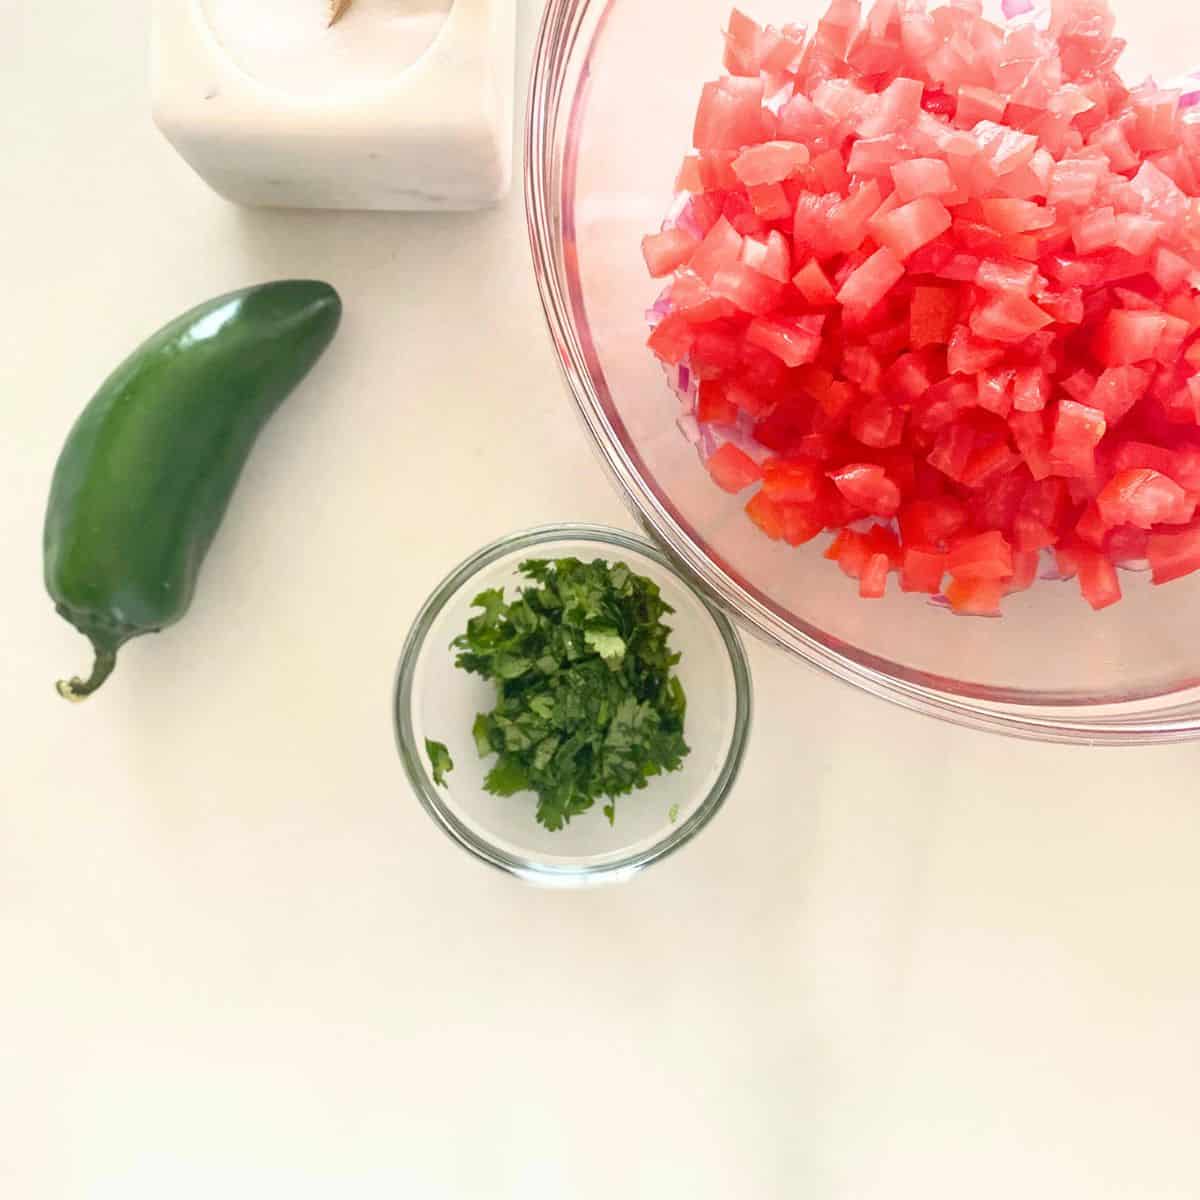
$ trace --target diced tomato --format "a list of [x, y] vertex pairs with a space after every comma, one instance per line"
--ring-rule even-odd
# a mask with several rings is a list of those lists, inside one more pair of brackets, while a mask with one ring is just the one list
[[713, 294], [732, 303], [736, 308], [748, 314], [759, 315], [768, 313], [776, 306], [781, 288], [778, 282], [738, 262], [731, 267], [717, 271], [711, 284]]
[[842, 528], [825, 552], [824, 557], [838, 563], [843, 573], [853, 578], [859, 578], [870, 556], [870, 551], [864, 534], [847, 528]]
[[1110, 205], [1090, 210], [1076, 219], [1071, 226], [1071, 235], [1077, 252], [1081, 254], [1091, 254], [1115, 245], [1118, 237], [1118, 229], [1115, 210]]
[[955, 192], [957, 187], [945, 162], [941, 159], [917, 158], [895, 164], [891, 169], [891, 174], [901, 201], [905, 203], [923, 196], [943, 197]]
[[1141, 255], [1149, 252], [1163, 229], [1161, 222], [1141, 214], [1121, 212], [1116, 214], [1116, 246], [1130, 254]]
[[1074, 579], [1078, 574], [1080, 551], [1085, 548], [1077, 541], [1056, 545], [1054, 552], [1056, 566], [1059, 576], [1064, 580]]
[[946, 552], [916, 546], [905, 546], [903, 564], [901, 571], [901, 589], [907, 592], [919, 592], [931, 594], [939, 594], [946, 571]]
[[763, 275], [780, 283], [786, 283], [791, 273], [790, 250], [788, 242], [778, 230], [771, 230], [765, 239], [752, 236], [744, 237], [739, 260], [743, 265]]
[[787, 320], [771, 320], [759, 318], [751, 322], [746, 333], [747, 342], [766, 350], [775, 355], [788, 367], [793, 368], [816, 361], [821, 345], [821, 333], [824, 317], [817, 315], [807, 315]]
[[1185, 258], [1164, 246], [1160, 246], [1156, 251], [1153, 262], [1153, 274], [1156, 281], [1166, 293], [1179, 289], [1188, 279], [1196, 274], [1196, 268]]
[[777, 133], [782, 137], [811, 144], [818, 144], [826, 140], [832, 126], [828, 118], [818, 110], [807, 95], [797, 92], [780, 108]]
[[1153, 445], [1147, 442], [1135, 442], [1131, 440], [1116, 445], [1112, 456], [1112, 469], [1116, 474], [1126, 470], [1148, 469], [1169, 476], [1179, 484], [1187, 485], [1187, 480], [1176, 479], [1178, 455], [1162, 446]]
[[1188, 491], [1200, 493], [1200, 445], [1183, 445], [1171, 452], [1172, 465], [1167, 474]]
[[755, 524], [771, 539], [778, 540], [783, 537], [784, 527], [783, 515], [779, 506], [761, 489], [746, 503], [745, 510]]
[[1096, 502], [1100, 513], [1109, 526], [1127, 524], [1146, 530], [1161, 524], [1185, 524], [1191, 521], [1195, 513], [1196, 501], [1189, 498], [1184, 489], [1167, 476], [1151, 469], [1140, 468], [1119, 471], [1101, 491]]
[[1054, 223], [1054, 213], [1043, 205], [1027, 200], [1004, 198], [980, 200], [980, 206], [987, 224], [1001, 236], [1025, 233], [1050, 228]]
[[1093, 502], [1086, 506], [1083, 514], [1076, 524], [1074, 533], [1084, 542], [1098, 549], [1103, 547], [1106, 538], [1112, 527], [1101, 512], [1097, 504]]
[[961, 374], [972, 375], [997, 364], [1005, 358], [1005, 350], [1003, 346], [974, 337], [966, 326], [960, 325], [955, 327], [950, 340], [947, 358], [948, 369], [951, 374]]
[[1107, 173], [1107, 164], [1097, 159], [1078, 159], [1065, 157], [1052, 168], [1047, 196], [1048, 203], [1056, 207], [1065, 206], [1082, 210], [1092, 203], [1102, 180]]
[[745, 147], [732, 162], [732, 170], [746, 187], [779, 183], [795, 174], [810, 162], [810, 152], [803, 143], [783, 141], [771, 141]]
[[958, 580], [971, 580], [986, 579], [997, 580], [1010, 578], [1013, 573], [1012, 546], [1000, 531], [992, 531], [970, 537], [960, 542], [951, 549], [947, 558], [947, 571]]
[[1200, 527], [1194, 526], [1176, 531], [1157, 531], [1150, 534], [1147, 556], [1151, 565], [1153, 582], [1157, 584], [1163, 584], [1188, 575], [1200, 568]]
[[893, 570], [898, 570], [902, 567], [903, 555], [899, 541], [895, 533], [887, 526], [880, 524], [872, 524], [864, 535], [866, 545], [870, 553], [882, 553], [886, 555]]
[[787, 24], [781, 30], [770, 26], [764, 30], [759, 42], [761, 57], [761, 70], [769, 75], [791, 74], [798, 70], [803, 56], [806, 29], [801, 25]]
[[944, 205], [933, 196], [923, 195], [885, 215], [875, 217], [870, 223], [871, 234], [880, 245], [890, 250], [898, 260], [904, 260], [951, 228], [952, 218]]
[[792, 214], [792, 206], [786, 190], [781, 184], [774, 183], [748, 187], [747, 192], [755, 216], [765, 221], [780, 221], [789, 219]]
[[1081, 404], [1089, 405], [1097, 385], [1097, 376], [1085, 368], [1082, 368], [1061, 381], [1061, 388], [1071, 399]]
[[880, 248], [849, 276], [837, 294], [837, 302], [851, 313], [866, 314], [879, 303], [904, 276], [904, 266], [888, 248]]
[[739, 150], [744, 146], [762, 141], [764, 129], [763, 114], [764, 85], [760, 78], [727, 77], [704, 85], [693, 133], [693, 144], [699, 150]]
[[1154, 356], [1158, 362], [1172, 367], [1181, 355], [1184, 343], [1189, 335], [1188, 325], [1184, 319], [1168, 314], [1164, 314], [1166, 323]]
[[957, 90], [957, 104], [953, 122], [960, 129], [972, 129], [978, 122], [986, 120], [995, 123], [1002, 122], [1007, 105], [1007, 99], [989, 88], [970, 85], [961, 85]]
[[860, 578], [860, 588], [859, 593], [862, 598], [881, 598], [885, 595], [888, 575], [890, 568], [888, 555], [880, 553], [875, 553], [868, 559], [863, 568]]
[[1070, 400], [1058, 402], [1050, 448], [1051, 462], [1061, 465], [1061, 474], [1088, 475], [1094, 468], [1094, 453], [1107, 428], [1105, 416], [1097, 410]]
[[696, 194], [686, 211], [689, 224], [699, 225], [705, 232], [720, 213], [719, 207], [712, 215], [712, 220], [697, 219], [706, 215], [710, 206], [705, 204], [703, 212], [698, 201], [705, 200], [716, 202], [721, 198], [710, 194], [740, 185], [737, 177], [732, 170], [732, 162], [735, 155], [733, 151], [708, 151], [686, 156], [677, 175], [676, 189]]
[[944, 497], [937, 499], [917, 499], [906, 504], [899, 513], [899, 524], [905, 545], [942, 547], [967, 524], [968, 516], [965, 506], [953, 497]]
[[1119, 172], [1128, 170], [1138, 165], [1138, 157], [1130, 145], [1121, 125], [1115, 122], [1109, 122], [1092, 134], [1088, 141], [1088, 145], [1098, 148], [1105, 154], [1112, 170]]
[[1150, 533], [1130, 526], [1120, 526], [1110, 531], [1105, 540], [1103, 551], [1116, 566], [1136, 564], [1140, 566], [1146, 563]]
[[927, 457], [928, 463], [953, 481], [963, 483], [975, 446], [975, 430], [962, 420], [946, 426], [938, 435], [933, 447]]
[[1130, 98], [1135, 118], [1132, 140], [1140, 152], [1145, 153], [1171, 149], [1176, 143], [1175, 123], [1180, 101], [1180, 91], [1161, 90], [1148, 83], [1133, 91]]
[[1035, 551], [1051, 547], [1058, 541], [1058, 533], [1036, 518], [1019, 512], [1014, 521], [1014, 548], [1020, 552]]
[[670, 306], [691, 325], [704, 326], [731, 314], [733, 310], [727, 301], [713, 295], [708, 285], [691, 271], [685, 270], [677, 273], [669, 292]]
[[1007, 590], [1006, 585], [1002, 580], [982, 579], [954, 579], [944, 592], [954, 612], [962, 615], [985, 616], [1001, 616], [1001, 602]]
[[[937, 594], [949, 567], [947, 598], [956, 612], [994, 615], [1003, 596], [1034, 584], [1040, 555], [1050, 547], [1095, 608], [1121, 597], [1113, 565], [1151, 562], [1156, 583], [1200, 569], [1200, 126], [1184, 116], [1178, 92], [1149, 83], [1129, 90], [1115, 72], [1120, 48], [1106, 0], [1051, 0], [1049, 20], [997, 24], [983, 16], [982, 0], [952, 0], [927, 12], [923, 0], [879, 0], [864, 19], [859, 0], [835, 0], [810, 39], [799, 26], [765, 27], [735, 9], [725, 37], [726, 77], [704, 86], [672, 222], [642, 242], [647, 269], [665, 283], [648, 341], [705, 433], [724, 429], [728, 438], [706, 463], [717, 484], [735, 493], [762, 481], [746, 512], [769, 537], [799, 546], [826, 528], [839, 534], [828, 553], [870, 598], [882, 595], [893, 568], [905, 589]], [[868, 516], [898, 523], [905, 547], [883, 523], [858, 532], [848, 527]]]
[[1091, 406], [1104, 413], [1109, 429], [1117, 424], [1132, 410], [1145, 394], [1150, 382], [1150, 373], [1133, 366], [1106, 368], [1098, 378], [1087, 402]]
[[1079, 325], [1086, 316], [1082, 290], [1074, 286], [1060, 289], [1045, 289], [1037, 294], [1036, 300], [1040, 308], [1058, 323], [1065, 325]]
[[864, 511], [882, 517], [893, 517], [900, 508], [901, 495], [899, 488], [886, 474], [883, 468], [874, 464], [853, 463], [828, 473], [836, 487], [851, 504]]
[[884, 396], [875, 396], [866, 400], [853, 411], [850, 425], [853, 436], [864, 445], [875, 448], [895, 447], [901, 444], [906, 420], [906, 412]]
[[985, 259], [980, 263], [976, 277], [979, 286], [990, 291], [1005, 293], [1014, 293], [1028, 297], [1033, 295], [1038, 274], [1036, 264], [1011, 260]]
[[1015, 443], [1035, 481], [1045, 480], [1054, 473], [1054, 465], [1051, 455], [1051, 441], [1046, 431], [1043, 412], [1015, 412], [1010, 415], [1008, 423]]
[[723, 215], [715, 222], [691, 257], [689, 264], [691, 270], [704, 281], [711, 285], [718, 271], [735, 266], [739, 261], [743, 239]]
[[975, 310], [971, 317], [970, 328], [979, 337], [1007, 343], [1018, 342], [1053, 323], [1053, 319], [1026, 296], [1009, 292], [994, 297]]
[[814, 461], [773, 460], [765, 464], [763, 470], [763, 490], [771, 499], [783, 503], [810, 503], [818, 499], [821, 494], [825, 476], [819, 464]]
[[793, 283], [809, 305], [816, 307], [827, 307], [835, 303], [836, 297], [835, 292], [828, 278], [817, 261], [812, 258], [793, 278]]
[[729, 25], [725, 37], [726, 46], [723, 65], [731, 74], [757, 78], [762, 67], [762, 42], [764, 30], [753, 20], [734, 7], [729, 20]]
[[659, 278], [669, 275], [677, 268], [687, 263], [699, 245], [699, 238], [678, 227], [665, 229], [662, 233], [644, 238], [642, 244], [643, 255], [652, 277]]
[[696, 329], [690, 360], [693, 369], [701, 380], [719, 378], [732, 369], [736, 369], [741, 364], [741, 353], [739, 341], [732, 333], [722, 329], [707, 326]]
[[778, 403], [778, 397], [769, 391], [758, 389], [743, 376], [738, 378], [728, 380], [725, 385], [725, 396], [739, 410], [755, 420], [765, 419], [773, 412]]
[[811, 541], [822, 532], [825, 526], [824, 506], [819, 504], [780, 504], [783, 524], [783, 538], [789, 545], [796, 547]]
[[973, 278], [978, 265], [977, 261], [972, 263], [970, 271], [964, 271], [960, 266], [966, 256], [959, 254], [950, 235], [943, 235], [912, 254], [906, 264], [906, 268], [912, 277], [930, 275], [943, 279], [960, 281]]
[[847, 162], [847, 169], [852, 177], [872, 177], [881, 178], [888, 177], [893, 166], [904, 160], [906, 156], [903, 144], [894, 134], [881, 137], [860, 138], [853, 143]]
[[977, 376], [977, 393], [979, 407], [1002, 417], [1007, 417], [1013, 408], [1013, 384], [1015, 376], [1015, 369], [992, 368], [980, 372]]
[[706, 465], [710, 474], [719, 487], [730, 493], [737, 493], [762, 479], [763, 472], [759, 465], [741, 449], [732, 443], [725, 443], [710, 455]]
[[959, 306], [958, 296], [953, 288], [937, 285], [924, 285], [914, 288], [909, 310], [910, 341], [915, 349], [948, 343], [956, 322]]
[[652, 332], [647, 342], [650, 348], [662, 361], [671, 365], [676, 365], [683, 361], [692, 347], [696, 336], [694, 329], [685, 318], [678, 314], [672, 313], [663, 318]]
[[1020, 458], [1005, 441], [997, 441], [974, 452], [966, 473], [969, 480], [983, 480], [975, 483], [969, 502], [972, 526], [977, 530], [997, 530], [1011, 540], [1015, 520], [1031, 479]]
[[698, 389], [696, 416], [701, 423], [712, 424], [732, 424], [737, 420], [738, 407], [728, 399], [723, 385], [718, 380], [701, 380]]
[[1113, 564], [1104, 554], [1086, 547], [1077, 547], [1076, 559], [1080, 588], [1083, 596], [1094, 610], [1098, 611], [1117, 603], [1122, 597], [1121, 587]]
[[846, 253], [859, 247], [865, 239], [870, 220], [880, 207], [883, 199], [879, 186], [874, 180], [869, 180], [848, 197], [834, 206], [829, 216], [829, 230], [834, 246], [839, 252]]
[[821, 195], [805, 192], [797, 197], [793, 219], [793, 252], [797, 259], [810, 256], [822, 259], [832, 256], [836, 251], [830, 231], [830, 214], [842, 198], [836, 194]]
[[1038, 412], [1044, 409], [1052, 394], [1052, 385], [1049, 373], [1043, 366], [1026, 366], [1018, 369], [1015, 374], [1013, 388], [1013, 408], [1019, 412]]
[[977, 123], [971, 131], [980, 157], [985, 160], [997, 176], [1003, 176], [1029, 164], [1037, 148], [1037, 137], [992, 121], [985, 120]]
[[838, 149], [832, 148], [814, 156], [811, 166], [811, 175], [823, 191], [845, 194], [849, 191], [850, 179], [842, 154]]
[[1106, 366], [1124, 366], [1153, 359], [1168, 322], [1164, 313], [1113, 309], [1109, 311], [1093, 339], [1093, 352], [1098, 362]]
[[928, 357], [912, 353], [903, 353], [893, 363], [885, 374], [883, 382], [886, 391], [898, 397], [901, 401], [914, 402], [926, 394], [932, 385]]

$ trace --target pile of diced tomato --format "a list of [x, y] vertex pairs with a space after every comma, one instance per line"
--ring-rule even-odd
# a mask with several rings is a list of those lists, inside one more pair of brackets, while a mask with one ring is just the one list
[[1150, 567], [1158, 584], [1200, 569], [1200, 126], [1180, 91], [1124, 84], [1114, 68], [1122, 47], [1105, 0], [1054, 0], [1049, 16], [993, 24], [971, 0], [926, 11], [923, 0], [880, 0], [864, 20], [858, 0], [835, 0], [810, 36], [801, 26], [762, 27], [735, 9], [726, 35], [725, 76], [704, 86], [695, 121], [693, 150], [679, 172], [677, 215], [642, 247], [652, 276], [669, 280], [648, 345], [665, 364], [684, 366], [695, 389], [695, 418], [708, 440], [707, 468], [718, 485], [733, 493], [756, 487], [745, 510], [763, 533], [796, 546], [835, 530], [828, 553], [869, 598], [883, 596], [894, 571], [904, 590], [943, 595], [956, 612], [995, 615], [1004, 595], [1031, 586], [1046, 551], [1096, 609], [1121, 599], [1117, 566]]

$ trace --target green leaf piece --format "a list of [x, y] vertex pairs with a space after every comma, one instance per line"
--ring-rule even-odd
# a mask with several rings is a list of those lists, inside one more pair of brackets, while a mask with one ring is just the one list
[[492, 712], [478, 714], [471, 731], [480, 756], [500, 755], [484, 780], [488, 792], [505, 797], [528, 791], [537, 794], [536, 820], [549, 830], [558, 831], [606, 797], [605, 816], [615, 822], [615, 798], [645, 788], [650, 778], [679, 769], [690, 750], [683, 737], [687, 698], [673, 669], [680, 657], [670, 647], [670, 629], [663, 619], [672, 612], [652, 580], [636, 574], [627, 564], [564, 558], [526, 561], [518, 569], [529, 582], [510, 603], [498, 588], [477, 595], [466, 631], [452, 642], [458, 667], [495, 683], [496, 702]]
[[436, 786], [441, 787], [446, 787], [446, 777], [454, 768], [453, 761], [445, 744], [426, 738], [425, 743], [426, 752], [430, 762], [433, 779]]

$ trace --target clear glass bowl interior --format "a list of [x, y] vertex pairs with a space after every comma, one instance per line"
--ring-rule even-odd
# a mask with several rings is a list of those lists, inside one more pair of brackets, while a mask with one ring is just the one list
[[[404, 766], [425, 808], [451, 837], [485, 861], [535, 883], [566, 886], [625, 879], [690, 840], [716, 813], [737, 777], [749, 729], [751, 698], [749, 674], [740, 640], [729, 620], [681, 580], [658, 551], [637, 537], [600, 527], [566, 526], [519, 534], [486, 548], [458, 568], [435, 592], [418, 618], [404, 650], [397, 677], [395, 713], [398, 744]], [[494, 684], [457, 669], [450, 642], [465, 629], [474, 597], [487, 588], [503, 588], [510, 597], [529, 582], [518, 574], [519, 563], [531, 558], [571, 557], [623, 562], [656, 582], [675, 613], [670, 619], [673, 647], [683, 656], [676, 670], [689, 698], [685, 732], [691, 751], [681, 770], [653, 779], [645, 790], [617, 799], [615, 820], [610, 826], [600, 803], [556, 833], [536, 824], [534, 796], [496, 797], [483, 790], [483, 779], [495, 759], [480, 759], [470, 733], [474, 717], [495, 705]], [[446, 744], [456, 765], [442, 788], [434, 785], [424, 747], [426, 737]]]
[[[1113, 743], [1180, 739], [1200, 733], [1200, 639], [1196, 635], [1200, 577], [1154, 589], [1145, 574], [1123, 573], [1124, 602], [1093, 615], [1073, 582], [1045, 582], [1009, 601], [1002, 620], [959, 618], [919, 597], [894, 592], [881, 602], [859, 602], [853, 584], [821, 558], [825, 537], [799, 550], [768, 541], [749, 525], [739, 501], [715, 489], [676, 423], [679, 406], [659, 364], [645, 348], [647, 311], [662, 288], [647, 276], [640, 254], [640, 237], [659, 228], [672, 203], [673, 181], [690, 136], [700, 85], [718, 76], [730, 0], [549, 0], [536, 54], [528, 124], [527, 194], [533, 255], [549, 323], [571, 389], [607, 466], [648, 531], [751, 627], [817, 666], [892, 700], [960, 723], [1045, 739]], [[1198, 56], [1190, 7], [1167, 0], [1116, 0], [1117, 32], [1130, 42], [1123, 64], [1127, 78], [1169, 78], [1193, 68]], [[762, 22], [814, 21], [826, 5], [806, 0], [750, 0], [741, 8]]]

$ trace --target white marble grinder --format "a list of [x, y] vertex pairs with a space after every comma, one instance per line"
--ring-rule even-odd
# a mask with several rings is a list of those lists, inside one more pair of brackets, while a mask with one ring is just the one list
[[155, 122], [181, 155], [205, 181], [228, 200], [248, 206], [375, 210], [471, 210], [494, 204], [511, 184], [515, 53], [515, 0], [354, 0], [330, 26], [330, 0], [154, 0], [150, 87]]

